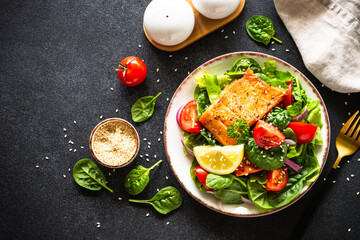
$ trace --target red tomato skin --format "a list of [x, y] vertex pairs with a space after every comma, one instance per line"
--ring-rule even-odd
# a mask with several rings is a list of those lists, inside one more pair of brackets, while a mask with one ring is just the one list
[[267, 190], [272, 191], [278, 191], [282, 189], [286, 186], [288, 179], [288, 171], [286, 166], [284, 164], [284, 166], [278, 169], [272, 170], [267, 172], [267, 182], [265, 186]]
[[255, 125], [253, 133], [254, 133], [254, 139], [257, 145], [260, 147], [267, 149], [273, 148], [279, 146], [285, 139], [285, 137], [283, 133], [279, 131], [276, 127], [269, 123], [262, 120], [259, 120], [257, 124]]
[[263, 171], [264, 170], [260, 168], [254, 164], [249, 161], [247, 155], [244, 155], [243, 159], [238, 167], [234, 172], [235, 175], [238, 176], [247, 176], [247, 175], [261, 171]]
[[317, 126], [311, 124], [299, 122], [290, 122], [288, 126], [290, 128], [293, 130], [297, 138], [297, 143], [299, 144], [303, 144], [309, 142], [315, 137], [317, 129]]
[[136, 86], [142, 83], [145, 79], [146, 78], [147, 70], [145, 63], [139, 58], [134, 56], [130, 56], [125, 58], [121, 61], [118, 71], [118, 76], [120, 80], [124, 85], [129, 86]]
[[198, 121], [197, 116], [196, 102], [197, 101], [193, 100], [189, 102], [182, 108], [182, 109], [180, 113], [180, 127], [184, 130], [191, 133], [199, 133], [202, 129], [203, 128], [202, 124]]
[[288, 88], [286, 89], [286, 93], [283, 99], [282, 104], [282, 105], [285, 110], [287, 106], [292, 105], [292, 94], [293, 84], [293, 80], [292, 80], [288, 82], [287, 81]]
[[198, 166], [194, 168], [194, 171], [196, 175], [199, 180], [203, 185], [207, 191], [212, 191], [212, 189], [206, 186], [206, 178], [208, 174], [209, 173], [200, 166]]

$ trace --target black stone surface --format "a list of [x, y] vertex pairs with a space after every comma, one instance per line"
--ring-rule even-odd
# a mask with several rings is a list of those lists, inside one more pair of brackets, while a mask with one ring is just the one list
[[[189, 196], [176, 180], [167, 162], [162, 139], [158, 142], [168, 104], [165, 98], [171, 98], [176, 89], [189, 72], [206, 61], [216, 56], [235, 51], [255, 51], [270, 54], [285, 60], [303, 72], [319, 90], [327, 106], [331, 124], [331, 146], [325, 172], [330, 169], [337, 155], [334, 138], [349, 115], [359, 109], [360, 94], [340, 94], [326, 88], [306, 69], [297, 48], [278, 15], [271, 0], [247, 0], [242, 14], [234, 21], [213, 33], [182, 50], [171, 54], [158, 50], [149, 43], [142, 30], [142, 17], [149, 1], [98, 1], [2, 0], [0, 4], [0, 66], [1, 100], [0, 239], [247, 239], [287, 239], [295, 228], [301, 214], [312, 202], [313, 195], [319, 183], [299, 201], [286, 209], [266, 217], [252, 218], [238, 218], [222, 215], [206, 208]], [[150, 151], [143, 142], [140, 152], [150, 154], [166, 161], [151, 173], [150, 185], [136, 198], [147, 199], [156, 193], [156, 189], [171, 185], [179, 189], [184, 199], [181, 208], [165, 216], [158, 213], [149, 206], [132, 204], [126, 200], [130, 197], [125, 191], [123, 185], [124, 178], [128, 171], [139, 164], [149, 166], [156, 161], [151, 157], [149, 163], [138, 157], [131, 165], [113, 172], [102, 166], [109, 186], [115, 190], [113, 194], [106, 191], [92, 192], [77, 186], [69, 171], [80, 158], [91, 158], [88, 143], [89, 134], [100, 118], [117, 117], [131, 120], [130, 109], [136, 99], [145, 95], [154, 95], [161, 91], [162, 95], [158, 99], [154, 115], [148, 121], [135, 125], [142, 138], [147, 137], [152, 143]], [[304, 235], [304, 239], [360, 239], [360, 197], [356, 193], [360, 191], [360, 156], [358, 152], [342, 161], [337, 180], [332, 186], [322, 205], [315, 214]], [[122, 85], [113, 69], [114, 63], [130, 55], [140, 56], [148, 66], [147, 80], [139, 86], [132, 88]], [[265, 46], [250, 39], [245, 30], [245, 21], [253, 15], [264, 15], [273, 20], [278, 38], [284, 43]], [[68, 148], [78, 149], [74, 154]], [[74, 145], [67, 143], [71, 139]], [[98, 221], [102, 227], [97, 228]]]

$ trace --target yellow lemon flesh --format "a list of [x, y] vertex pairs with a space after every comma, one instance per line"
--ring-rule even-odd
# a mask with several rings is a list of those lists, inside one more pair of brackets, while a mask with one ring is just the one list
[[218, 146], [199, 146], [194, 148], [194, 154], [200, 166], [207, 171], [213, 173], [221, 175], [230, 173], [234, 172], [241, 162], [243, 158], [244, 154], [244, 145], [242, 144], [240, 145]]

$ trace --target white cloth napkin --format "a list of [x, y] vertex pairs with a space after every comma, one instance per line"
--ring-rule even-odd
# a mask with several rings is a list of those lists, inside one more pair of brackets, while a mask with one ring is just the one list
[[274, 0], [275, 6], [278, 13], [297, 45], [301, 54], [306, 67], [312, 74], [326, 86], [335, 91], [345, 93], [356, 92], [360, 92], [360, 0]]

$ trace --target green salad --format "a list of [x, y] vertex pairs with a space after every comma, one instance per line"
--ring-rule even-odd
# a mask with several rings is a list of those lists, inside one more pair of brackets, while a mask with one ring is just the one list
[[[190, 171], [193, 182], [199, 190], [211, 194], [223, 203], [232, 204], [252, 204], [263, 209], [270, 209], [284, 206], [297, 197], [306, 185], [315, 181], [319, 175], [320, 167], [317, 157], [317, 147], [323, 144], [321, 133], [322, 123], [319, 102], [307, 96], [298, 79], [289, 72], [277, 69], [276, 62], [272, 60], [265, 60], [263, 66], [252, 57], [241, 57], [221, 76], [213, 75], [206, 73], [197, 80], [197, 85], [194, 91], [194, 99], [179, 109], [176, 119], [183, 130], [183, 137], [182, 142], [185, 154], [195, 155]], [[251, 126], [244, 120], [240, 118], [233, 120], [226, 130], [226, 135], [237, 143], [233, 146], [224, 146], [216, 139], [212, 133], [198, 121], [209, 106], [218, 100], [220, 94], [226, 86], [243, 77], [250, 70], [259, 78], [268, 84], [286, 92], [280, 103], [275, 106], [263, 117]], [[225, 174], [218, 171], [210, 171], [205, 166], [203, 159], [200, 159], [198, 151], [208, 151], [202, 156], [211, 164], [217, 161], [224, 161], [231, 158], [241, 158], [234, 171]]]

